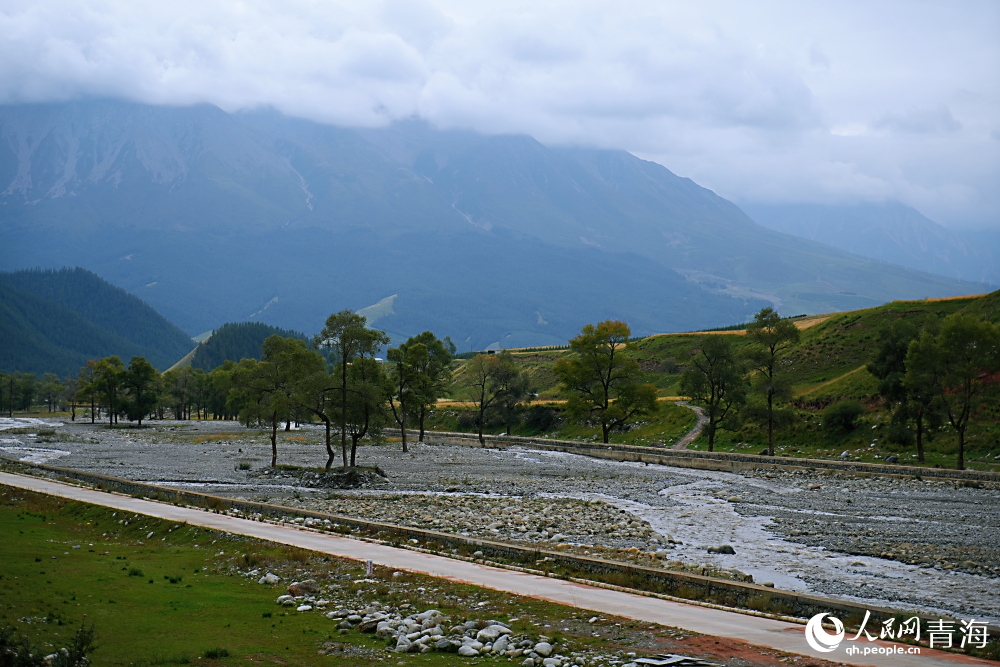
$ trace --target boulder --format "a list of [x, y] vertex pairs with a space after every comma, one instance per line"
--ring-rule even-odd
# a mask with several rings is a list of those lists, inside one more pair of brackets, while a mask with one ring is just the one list
[[308, 579], [303, 581], [290, 584], [287, 590], [287, 594], [294, 596], [307, 596], [320, 594], [321, 590], [320, 586], [316, 581], [311, 579]]
[[550, 656], [552, 652], [552, 646], [547, 642], [540, 642], [536, 643], [533, 649], [535, 653], [544, 658]]
[[259, 579], [257, 583], [264, 585], [272, 585], [276, 584], [280, 582], [280, 577], [272, 573], [268, 572]]
[[306, 604], [305, 605], [301, 605], [296, 608], [297, 611], [302, 612], [310, 611], [314, 608], [310, 605]]
[[509, 645], [508, 637], [505, 635], [501, 635], [493, 644], [491, 651], [496, 654], [501, 654], [505, 653], [508, 649]]
[[708, 553], [735, 555], [736, 553], [734, 549], [731, 545], [723, 545], [716, 547], [708, 547]]
[[458, 655], [465, 657], [474, 657], [479, 655], [479, 651], [475, 649], [468, 645], [463, 645], [458, 648]]

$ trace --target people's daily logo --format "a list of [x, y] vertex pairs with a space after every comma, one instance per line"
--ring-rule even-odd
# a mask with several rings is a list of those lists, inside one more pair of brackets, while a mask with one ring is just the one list
[[[812, 617], [808, 622], [806, 626], [805, 633], [807, 642], [814, 650], [825, 653], [835, 651], [843, 639], [845, 634], [844, 627], [841, 621], [835, 617], [830, 616], [826, 613], [821, 613]], [[835, 633], [831, 634], [827, 633], [822, 626], [823, 619], [828, 615], [835, 628]]]

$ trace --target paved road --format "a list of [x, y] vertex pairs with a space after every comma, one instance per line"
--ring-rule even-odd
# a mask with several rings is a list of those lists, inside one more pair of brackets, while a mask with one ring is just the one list
[[[954, 667], [958, 665], [997, 665], [988, 661], [926, 649], [918, 656], [850, 656], [843, 650], [854, 642], [844, 642], [836, 652], [823, 654], [811, 650], [805, 642], [803, 626], [785, 622], [614, 591], [436, 556], [287, 526], [259, 522], [84, 488], [33, 477], [0, 473], [0, 484], [156, 517], [253, 537], [356, 560], [371, 560], [381, 565], [506, 592], [533, 597], [592, 611], [675, 627], [710, 635], [723, 636], [770, 648], [856, 665], [870, 665], [874, 667]], [[865, 646], [890, 646], [881, 642], [869, 644]]]

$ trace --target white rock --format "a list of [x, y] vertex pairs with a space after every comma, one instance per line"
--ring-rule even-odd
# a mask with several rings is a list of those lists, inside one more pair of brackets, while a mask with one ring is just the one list
[[552, 651], [552, 646], [547, 642], [539, 642], [533, 647], [534, 652], [543, 657], [547, 657], [551, 655]]
[[497, 639], [493, 644], [491, 651], [496, 654], [501, 654], [507, 651], [509, 644], [508, 637], [505, 635]]
[[548, 657], [543, 659], [542, 663], [543, 667], [561, 667], [562, 661], [557, 658], [552, 657]]
[[257, 583], [271, 585], [276, 584], [280, 581], [280, 577], [272, 573], [269, 572], [262, 576]]
[[479, 655], [479, 651], [475, 649], [468, 645], [463, 645], [458, 648], [458, 655], [465, 657], [474, 657]]
[[300, 612], [304, 612], [312, 610], [314, 608], [310, 605], [299, 605], [296, 610]]
[[291, 596], [286, 594], [278, 597], [275, 604], [285, 604], [294, 601], [294, 598]]

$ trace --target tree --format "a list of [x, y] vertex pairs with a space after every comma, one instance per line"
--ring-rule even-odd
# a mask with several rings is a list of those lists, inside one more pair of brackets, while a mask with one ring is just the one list
[[35, 375], [30, 373], [15, 373], [15, 385], [18, 399], [22, 410], [29, 412], [34, 401], [38, 386]]
[[620, 321], [607, 320], [596, 325], [587, 324], [579, 335], [570, 341], [571, 356], [558, 359], [553, 369], [560, 382], [571, 394], [567, 404], [567, 413], [579, 419], [597, 420], [600, 424], [604, 443], [608, 443], [610, 431], [625, 428], [629, 422], [656, 412], [656, 388], [651, 384], [641, 382], [642, 375], [638, 363], [628, 355], [628, 342], [631, 332], [627, 324]]
[[105, 400], [108, 408], [109, 425], [117, 423], [118, 413], [120, 408], [119, 399], [126, 371], [125, 365], [119, 357], [111, 356], [98, 361], [95, 371], [94, 381], [99, 395]]
[[[339, 389], [336, 397], [340, 404], [341, 445], [344, 470], [347, 471], [348, 461], [347, 431], [348, 423], [348, 404], [352, 393], [358, 393], [348, 385], [352, 378], [358, 379], [364, 376], [364, 372], [352, 374], [347, 371], [354, 360], [366, 356], [373, 357], [378, 349], [388, 344], [389, 338], [383, 331], [366, 329], [366, 318], [349, 310], [344, 310], [329, 316], [322, 331], [315, 339], [314, 345], [318, 348], [328, 348], [334, 357], [332, 361], [338, 366]], [[365, 386], [360, 389], [366, 393], [370, 387]], [[354, 448], [352, 446], [352, 462]]]
[[[356, 454], [358, 443], [362, 438], [378, 435], [386, 421], [386, 403], [385, 388], [387, 383], [382, 364], [373, 357], [377, 346], [373, 346], [368, 353], [358, 355], [348, 367], [347, 396], [346, 428], [351, 440], [350, 455], [350, 468], [356, 467]], [[349, 469], [345, 459], [344, 470]]]
[[769, 306], [756, 313], [754, 321], [747, 325], [746, 336], [751, 343], [747, 353], [747, 359], [756, 372], [750, 389], [763, 401], [763, 406], [754, 406], [761, 408], [749, 411], [748, 416], [755, 416], [766, 425], [768, 434], [768, 455], [774, 456], [774, 433], [777, 426], [784, 421], [787, 416], [780, 413], [776, 408], [776, 403], [791, 397], [791, 387], [780, 372], [780, 365], [787, 350], [800, 340], [800, 332], [791, 321], [782, 318]]
[[156, 382], [159, 374], [153, 366], [142, 357], [138, 356], [133, 356], [123, 380], [123, 387], [127, 395], [123, 401], [125, 416], [131, 421], [137, 421], [140, 427], [143, 418], [151, 413], [157, 405], [158, 399], [156, 388]]
[[321, 361], [318, 356], [307, 348], [305, 342], [296, 338], [287, 338], [273, 334], [265, 340], [262, 347], [262, 360], [244, 359], [232, 369], [230, 402], [239, 414], [240, 421], [248, 426], [256, 424], [269, 426], [272, 451], [272, 467], [277, 466], [277, 430], [280, 423], [288, 420], [299, 405], [299, 397], [305, 380]]
[[97, 376], [97, 362], [93, 360], [89, 360], [81, 369], [78, 376], [78, 386], [76, 398], [85, 403], [89, 403], [90, 408], [91, 424], [95, 423], [96, 417], [98, 390], [96, 378]]
[[77, 395], [79, 388], [79, 382], [77, 377], [70, 375], [65, 378], [62, 383], [62, 390], [59, 397], [60, 403], [64, 406], [69, 406], [71, 413], [71, 421], [75, 422], [77, 401]]
[[479, 354], [471, 360], [467, 368], [469, 386], [473, 389], [477, 412], [476, 422], [480, 444], [485, 444], [484, 429], [487, 414], [502, 397], [517, 374], [517, 370], [509, 352], [505, 351], [495, 355]]
[[39, 385], [38, 390], [47, 406], [47, 412], [52, 413], [56, 405], [60, 394], [62, 392], [63, 386], [58, 376], [54, 373], [45, 373]]
[[8, 417], [12, 417], [14, 401], [14, 383], [15, 379], [13, 373], [9, 374], [0, 374], [0, 412], [3, 412], [5, 406]]
[[909, 346], [906, 360], [907, 368], [906, 385], [915, 391], [923, 391], [930, 397], [928, 402], [938, 402], [958, 436], [957, 470], [964, 470], [965, 435], [970, 420], [986, 390], [995, 379], [995, 375], [1000, 369], [1000, 327], [972, 316], [955, 313], [945, 319], [937, 336], [926, 331]]
[[[904, 381], [906, 376], [906, 357], [910, 344], [918, 338], [920, 332], [914, 324], [904, 319], [898, 319], [880, 327], [877, 333], [878, 347], [872, 360], [867, 366], [867, 371], [879, 380], [879, 393], [892, 408], [892, 418], [887, 439], [897, 444], [910, 445], [915, 441], [919, 461], [924, 462], [923, 438], [927, 419], [933, 420], [936, 415], [928, 411], [932, 404], [909, 391]], [[915, 428], [915, 434], [909, 429], [912, 421]]]
[[[524, 408], [523, 403], [527, 397], [530, 402], [531, 391], [529, 374], [519, 370], [511, 358], [510, 363], [501, 364], [494, 380], [499, 389], [491, 411], [498, 416], [505, 427], [506, 435], [510, 436], [512, 427], [519, 422]], [[510, 356], [508, 352], [504, 352], [503, 354]]]
[[420, 369], [427, 366], [428, 352], [427, 346], [411, 338], [397, 348], [388, 348], [387, 359], [394, 363], [387, 376], [387, 395], [392, 414], [400, 430], [403, 453], [408, 451], [406, 430], [410, 413], [414, 410], [418, 392], [423, 384]]
[[430, 407], [436, 404], [437, 399], [445, 395], [452, 376], [450, 368], [456, 349], [454, 344], [448, 336], [442, 341], [428, 330], [406, 341], [426, 345], [428, 355], [416, 366], [419, 380], [414, 392], [414, 408], [417, 413], [419, 433], [418, 440], [423, 443], [425, 418]]
[[680, 393], [704, 404], [708, 415], [707, 434], [709, 451], [714, 451], [714, 443], [717, 429], [730, 417], [735, 414], [735, 409], [745, 401], [746, 381], [745, 364], [736, 356], [729, 336], [721, 335], [712, 335], [703, 337], [689, 365], [682, 374], [680, 385]]

